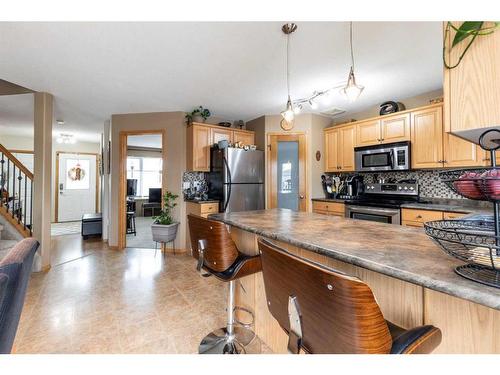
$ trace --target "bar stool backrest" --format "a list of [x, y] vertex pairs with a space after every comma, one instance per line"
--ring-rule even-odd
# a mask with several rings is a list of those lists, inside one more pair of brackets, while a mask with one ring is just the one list
[[235, 261], [239, 254], [238, 250], [225, 225], [221, 222], [209, 220], [199, 216], [189, 214], [188, 219], [193, 256], [198, 260], [198, 240], [206, 240], [206, 247], [204, 251], [204, 260], [205, 266], [217, 272], [222, 272], [227, 270]]
[[[291, 254], [266, 240], [260, 239], [259, 243], [267, 302], [270, 312], [284, 330], [292, 337], [301, 334], [302, 339], [299, 346], [309, 353], [390, 353], [392, 339], [386, 322], [370, 288], [360, 280]], [[300, 316], [300, 332], [290, 331], [289, 307], [290, 297], [294, 297]]]

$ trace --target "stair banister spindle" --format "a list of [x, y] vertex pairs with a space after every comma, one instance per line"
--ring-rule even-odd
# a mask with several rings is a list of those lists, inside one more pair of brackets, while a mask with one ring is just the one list
[[18, 221], [18, 223], [21, 223], [23, 210], [23, 206], [24, 202], [21, 198], [22, 196], [22, 192], [21, 190], [22, 184], [21, 182], [23, 177], [22, 176], [22, 172], [20, 169], [18, 179], [18, 209], [16, 214]]
[[11, 160], [7, 159], [7, 175], [5, 185], [6, 192], [5, 197], [5, 205], [7, 209], [7, 213], [8, 212], [9, 206], [9, 197], [10, 195], [8, 191], [9, 187], [10, 175], [10, 161]]
[[31, 189], [30, 196], [30, 222], [29, 229], [30, 235], [32, 235], [32, 231], [33, 225], [32, 226], [33, 218], [32, 212], [33, 202], [33, 180], [30, 180], [30, 191]]
[[28, 179], [26, 175], [25, 174], [24, 181], [24, 201], [23, 199], [24, 204], [24, 208], [22, 213], [24, 214], [23, 223], [24, 229], [26, 229], [26, 223], [27, 205], [27, 181]]

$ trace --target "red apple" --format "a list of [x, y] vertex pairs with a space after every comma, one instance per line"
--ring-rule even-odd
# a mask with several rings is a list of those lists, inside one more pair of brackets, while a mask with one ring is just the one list
[[462, 195], [467, 198], [474, 199], [480, 199], [484, 198], [483, 193], [481, 189], [481, 185], [480, 174], [472, 171], [465, 171], [459, 178], [459, 179], [453, 182], [454, 188]]
[[481, 174], [481, 178], [483, 179], [483, 183], [482, 187], [484, 193], [488, 199], [500, 200], [500, 170], [496, 169], [490, 169]]

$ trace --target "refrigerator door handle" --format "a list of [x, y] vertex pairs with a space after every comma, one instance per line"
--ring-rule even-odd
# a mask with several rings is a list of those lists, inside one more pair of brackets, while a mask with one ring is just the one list
[[228, 206], [231, 195], [231, 174], [227, 160], [224, 155], [223, 157], [223, 161], [226, 168], [228, 180], [227, 189], [227, 195], [225, 203], [224, 202], [223, 212], [226, 212], [227, 206]]

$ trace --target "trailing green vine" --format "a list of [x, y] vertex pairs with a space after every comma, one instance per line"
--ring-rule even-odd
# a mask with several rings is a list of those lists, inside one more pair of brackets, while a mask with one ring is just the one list
[[[500, 22], [493, 22], [492, 26], [483, 27], [485, 21], [465, 21], [457, 28], [450, 22], [448, 22], [445, 29], [443, 47], [443, 61], [446, 68], [451, 69], [456, 68], [460, 63], [474, 41], [479, 36], [483, 36], [491, 34], [500, 26]], [[467, 45], [456, 63], [451, 65], [446, 60], [446, 41], [451, 28], [456, 31], [456, 33], [451, 45], [450, 50], [460, 43], [468, 38], [470, 38]]]

